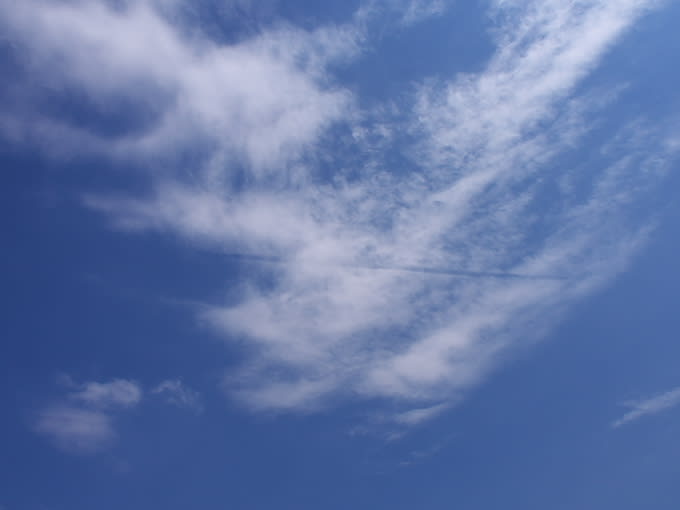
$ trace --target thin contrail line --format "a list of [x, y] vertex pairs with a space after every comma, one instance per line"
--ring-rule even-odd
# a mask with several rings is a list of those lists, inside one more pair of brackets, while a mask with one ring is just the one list
[[371, 269], [393, 271], [397, 271], [421, 273], [457, 277], [482, 278], [511, 279], [547, 280], [556, 281], [564, 281], [568, 279], [566, 276], [552, 275], [528, 274], [505, 272], [477, 271], [469, 271], [444, 268], [413, 266], [358, 266]]
[[[570, 278], [560, 275], [527, 274], [508, 272], [480, 271], [473, 271], [459, 270], [450, 268], [415, 266], [393, 266], [362, 264], [358, 263], [354, 264], [333, 264], [329, 263], [326, 265], [342, 267], [386, 271], [405, 272], [417, 273], [464, 278], [514, 279], [553, 281], [565, 281]], [[283, 257], [254, 254], [238, 253], [223, 253], [227, 257], [253, 263], [284, 264], [290, 260]]]

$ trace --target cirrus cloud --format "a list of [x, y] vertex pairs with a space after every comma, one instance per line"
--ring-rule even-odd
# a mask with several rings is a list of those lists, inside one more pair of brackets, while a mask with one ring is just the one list
[[[678, 150], [668, 117], [653, 125], [632, 116], [613, 132], [598, 129], [601, 121], [625, 93], [625, 83], [599, 89], [584, 87], [584, 81], [633, 25], [660, 2], [639, 0], [492, 1], [495, 51], [481, 71], [442, 78], [425, 77], [412, 84], [411, 93], [364, 108], [350, 85], [343, 86], [334, 69], [360, 58], [370, 39], [362, 9], [348, 23], [309, 30], [274, 25], [232, 44], [189, 35], [148, 2], [129, 2], [122, 10], [94, 0], [63, 3], [29, 0], [14, 10], [2, 3], [8, 29], [31, 55], [35, 73], [45, 65], [60, 84], [85, 91], [97, 106], [120, 96], [151, 109], [150, 120], [113, 137], [61, 119], [5, 116], [2, 126], [15, 137], [29, 131], [52, 147], [80, 139], [110, 158], [135, 157], [143, 159], [153, 190], [145, 196], [87, 195], [85, 205], [108, 216], [117, 229], [141, 233], [154, 230], [170, 233], [192, 244], [242, 256], [253, 263], [232, 300], [203, 306], [197, 315], [228, 340], [246, 346], [247, 360], [224, 378], [225, 391], [252, 408], [262, 410], [310, 410], [344, 398], [387, 399], [400, 403], [395, 421], [414, 425], [436, 415], [442, 402], [452, 402], [483, 380], [508, 352], [541, 336], [568, 307], [622, 272], [653, 229], [652, 214], [630, 214], [662, 180]], [[439, 2], [411, 2], [405, 13], [442, 13]], [[602, 139], [597, 149], [586, 143], [588, 137]], [[201, 155], [186, 163], [186, 151]], [[59, 70], [47, 63], [58, 56]]]

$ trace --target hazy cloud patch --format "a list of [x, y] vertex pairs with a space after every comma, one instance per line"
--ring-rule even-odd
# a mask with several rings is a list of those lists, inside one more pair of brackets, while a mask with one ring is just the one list
[[71, 391], [63, 398], [39, 411], [34, 425], [35, 431], [53, 441], [56, 446], [70, 453], [83, 454], [97, 453], [111, 446], [117, 437], [115, 430], [115, 420], [120, 411], [134, 407], [139, 404], [142, 397], [142, 391], [139, 385], [131, 380], [117, 379], [107, 382], [88, 382], [81, 384], [74, 383], [70, 377], [65, 377], [61, 380]]

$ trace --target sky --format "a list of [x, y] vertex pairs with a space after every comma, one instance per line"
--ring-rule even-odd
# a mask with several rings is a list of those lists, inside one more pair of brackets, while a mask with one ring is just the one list
[[680, 261], [680, 69], [679, 4], [670, 0], [362, 0], [319, 2], [292, 0], [0, 0], [0, 221], [3, 234], [0, 279], [0, 510], [217, 509], [635, 509], [676, 510], [680, 504], [677, 427], [680, 423], [679, 316]]

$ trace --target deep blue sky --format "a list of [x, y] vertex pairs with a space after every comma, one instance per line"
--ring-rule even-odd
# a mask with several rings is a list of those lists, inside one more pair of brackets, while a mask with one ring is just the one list
[[21, 4], [0, 0], [0, 139], [2, 248], [0, 346], [0, 510], [155, 509], [545, 509], [677, 509], [680, 504], [678, 334], [680, 117], [677, 25], [680, 7], [672, 2], [448, 2], [405, 0], [390, 2], [200, 2], [27, 0]]

